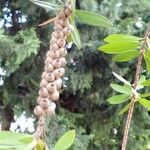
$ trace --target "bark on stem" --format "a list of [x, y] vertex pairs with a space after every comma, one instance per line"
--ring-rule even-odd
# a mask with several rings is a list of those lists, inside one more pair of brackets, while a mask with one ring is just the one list
[[[149, 26], [145, 35], [143, 44], [142, 45], [140, 50], [141, 54], [140, 55], [138, 58], [138, 59], [136, 67], [135, 77], [133, 85], [133, 89], [136, 90], [137, 88], [138, 83], [140, 76], [141, 72], [141, 68], [143, 57], [145, 51], [145, 47], [147, 44], [147, 39], [149, 38], [150, 34], [150, 26]], [[125, 150], [126, 148], [128, 138], [129, 130], [131, 122], [131, 121], [133, 114], [135, 103], [137, 100], [136, 94], [135, 96], [134, 94], [131, 100], [131, 105], [128, 111], [128, 113], [125, 126], [123, 139], [122, 141], [121, 150]]]

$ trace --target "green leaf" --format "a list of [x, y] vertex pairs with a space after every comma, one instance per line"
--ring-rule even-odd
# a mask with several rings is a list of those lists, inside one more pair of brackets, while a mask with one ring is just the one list
[[138, 90], [143, 88], [145, 87], [141, 84], [146, 80], [146, 77], [143, 75], [142, 75], [139, 80], [138, 82], [137, 89]]
[[62, 136], [57, 142], [54, 147], [53, 150], [67, 150], [73, 143], [75, 139], [75, 130], [71, 130], [69, 131]]
[[111, 104], [119, 104], [124, 102], [130, 99], [131, 96], [126, 94], [120, 94], [122, 95], [117, 95], [110, 97], [107, 101]]
[[144, 56], [145, 61], [147, 68], [148, 71], [150, 71], [150, 51], [145, 51]]
[[143, 75], [142, 75], [139, 80], [138, 83], [141, 84], [146, 80], [146, 77]]
[[77, 16], [80, 21], [86, 24], [95, 26], [104, 27], [108, 27], [112, 26], [112, 24], [108, 19], [101, 15], [97, 13], [83, 10], [80, 10], [76, 9], [75, 11], [75, 15]]
[[150, 93], [146, 93], [144, 94], [140, 94], [140, 97], [145, 98], [146, 97], [150, 97]]
[[149, 108], [150, 108], [150, 101], [146, 99], [142, 98], [138, 99], [138, 102], [144, 106], [144, 107]]
[[5, 131], [1, 131], [0, 134], [0, 149], [14, 149], [18, 150], [24, 148], [24, 147], [28, 147], [32, 142], [33, 137], [30, 135], [20, 133]]
[[142, 38], [134, 36], [133, 36], [126, 34], [113, 34], [109, 36], [104, 39], [104, 41], [109, 43], [116, 42], [121, 42], [119, 41], [123, 42], [128, 41], [135, 42], [141, 40], [142, 40]]
[[28, 0], [35, 4], [46, 9], [57, 10], [58, 9], [58, 5], [53, 4], [53, 3], [41, 1], [39, 0]]
[[71, 37], [73, 41], [78, 48], [79, 49], [81, 49], [81, 42], [79, 33], [77, 28], [76, 27], [75, 23], [74, 22], [73, 20], [71, 24], [73, 27], [73, 31], [71, 33]]
[[131, 94], [132, 92], [132, 87], [127, 85], [126, 86], [122, 86], [117, 84], [111, 84], [111, 86], [115, 91], [126, 94]]
[[123, 108], [119, 111], [119, 115], [120, 115], [126, 112], [126, 110], [127, 112], [131, 105], [131, 102], [128, 104]]
[[38, 140], [38, 141], [35, 147], [35, 150], [44, 150], [45, 149], [45, 145], [43, 141], [42, 140]]
[[144, 86], [150, 86], [150, 78], [149, 80], [145, 80], [142, 84]]
[[71, 5], [73, 8], [73, 13], [74, 13], [76, 5], [76, 0], [71, 0]]
[[134, 42], [129, 41], [125, 42], [115, 42], [104, 45], [98, 48], [100, 50], [106, 53], [110, 54], [125, 53], [130, 52], [139, 47], [139, 42]]
[[114, 59], [111, 59], [115, 62], [125, 62], [133, 59], [140, 55], [140, 52], [135, 50], [133, 51], [131, 51], [124, 53], [119, 54], [112, 58]]
[[129, 82], [125, 79], [119, 75], [117, 73], [113, 72], [113, 75], [122, 82], [126, 84], [127, 85], [131, 86], [130, 82]]

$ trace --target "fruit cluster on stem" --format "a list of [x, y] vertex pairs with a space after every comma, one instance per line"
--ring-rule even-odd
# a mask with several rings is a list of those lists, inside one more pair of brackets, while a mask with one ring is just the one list
[[69, 17], [72, 13], [71, 3], [67, 2], [65, 5], [64, 9], [58, 13], [54, 20], [54, 30], [51, 37], [50, 43], [50, 47], [46, 55], [44, 70], [42, 74], [42, 79], [40, 83], [40, 88], [38, 94], [37, 102], [38, 104], [35, 108], [33, 113], [39, 117], [39, 121], [37, 129], [35, 134], [36, 138], [41, 138], [44, 131], [44, 128], [45, 116], [52, 116], [55, 112], [56, 105], [55, 102], [59, 100], [59, 90], [61, 89], [62, 85], [62, 79], [60, 79], [64, 76], [65, 72], [64, 66], [66, 65], [66, 61], [65, 57], [67, 53], [67, 51], [65, 47], [67, 37], [70, 33], [69, 21]]

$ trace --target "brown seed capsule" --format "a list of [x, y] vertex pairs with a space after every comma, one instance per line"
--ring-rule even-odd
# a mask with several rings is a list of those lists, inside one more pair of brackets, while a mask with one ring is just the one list
[[49, 83], [46, 88], [47, 88], [49, 92], [54, 92], [56, 89], [56, 84], [54, 83]]
[[64, 10], [62, 10], [58, 15], [59, 18], [62, 19], [60, 18], [65, 18], [66, 16]]
[[46, 57], [49, 57], [51, 52], [50, 49], [48, 52], [47, 50]]
[[64, 27], [68, 26], [69, 24], [67, 19], [65, 18], [60, 20], [60, 24]]
[[59, 59], [55, 59], [54, 61], [53, 59], [52, 66], [56, 69], [61, 67], [61, 61]]
[[48, 83], [45, 79], [42, 79], [40, 83], [40, 87], [46, 87]]
[[49, 82], [51, 82], [55, 80], [55, 76], [54, 73], [48, 73], [45, 75], [45, 79]]
[[66, 56], [67, 52], [68, 51], [64, 48], [60, 48], [59, 51], [60, 57], [62, 57]]
[[58, 44], [54, 43], [53, 42], [50, 46], [50, 50], [58, 50], [59, 48]]
[[62, 80], [63, 79], [59, 78], [57, 79], [52, 83], [55, 83], [57, 90], [61, 89], [62, 85]]
[[44, 109], [46, 109], [50, 106], [51, 102], [48, 100], [50, 99], [44, 98], [40, 101], [39, 105]]
[[50, 73], [51, 72], [54, 70], [54, 66], [53, 68], [52, 64], [48, 64], [44, 66], [46, 67], [44, 68], [46, 72]]
[[67, 8], [65, 9], [65, 13], [67, 17], [71, 15], [72, 14], [72, 10], [71, 10]]
[[61, 73], [61, 76], [64, 76], [65, 72], [65, 69], [63, 68], [59, 68], [59, 72]]
[[53, 36], [52, 37], [50, 41], [50, 44], [56, 43], [58, 39]]
[[48, 97], [49, 93], [47, 89], [44, 87], [40, 89], [39, 92], [39, 96], [41, 96], [43, 98]]
[[63, 30], [64, 35], [67, 36], [70, 34], [70, 28], [69, 27], [65, 27]]
[[66, 59], [63, 57], [62, 57], [59, 59], [61, 63], [61, 67], [64, 67], [67, 63]]
[[42, 79], [44, 79], [47, 73], [47, 72], [44, 71], [42, 74]]
[[38, 105], [40, 102], [43, 98], [39, 96], [38, 95], [37, 101]]
[[58, 46], [62, 48], [63, 47], [66, 45], [66, 40], [64, 39], [59, 39], [57, 42]]
[[45, 61], [45, 64], [48, 64], [52, 63], [53, 59], [51, 57], [47, 57]]
[[54, 29], [55, 31], [62, 30], [63, 30], [63, 26], [59, 24], [55, 25]]
[[56, 79], [61, 77], [62, 75], [59, 69], [55, 69], [53, 72], [55, 76]]
[[60, 18], [57, 16], [54, 21], [54, 25], [55, 25], [59, 24]]
[[47, 115], [50, 116], [54, 115], [55, 114], [56, 104], [53, 102], [52, 102], [49, 107], [46, 111]]
[[43, 107], [42, 109], [40, 105], [39, 105], [35, 107], [34, 110], [34, 114], [39, 116], [43, 115], [44, 111], [43, 112]]
[[64, 36], [62, 31], [58, 30], [58, 31], [53, 32], [53, 36], [55, 36], [55, 38], [60, 39], [58, 38], [63, 38]]
[[57, 50], [53, 50], [53, 52], [52, 50], [50, 54], [51, 58], [56, 59], [60, 57], [59, 51]]
[[58, 101], [59, 99], [59, 93], [56, 89], [50, 96], [53, 101]]

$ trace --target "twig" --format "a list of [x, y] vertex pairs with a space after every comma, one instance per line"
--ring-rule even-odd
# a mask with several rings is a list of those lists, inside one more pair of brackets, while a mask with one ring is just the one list
[[[141, 68], [143, 57], [145, 51], [145, 47], [147, 44], [147, 39], [149, 38], [150, 34], [150, 26], [149, 26], [145, 35], [143, 44], [142, 45], [140, 51], [141, 53], [139, 57], [138, 58], [137, 64], [136, 67], [135, 77], [133, 85], [133, 89], [136, 90], [138, 85], [138, 83], [140, 76], [141, 72]], [[137, 96], [135, 95], [134, 94], [131, 100], [131, 105], [129, 109], [126, 121], [125, 127], [124, 134], [122, 142], [121, 150], [125, 150], [126, 148], [128, 138], [129, 130], [131, 122], [131, 121], [133, 114], [135, 103], [137, 100]]]

